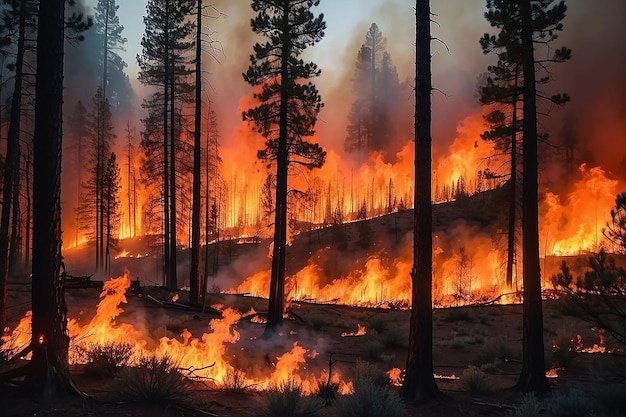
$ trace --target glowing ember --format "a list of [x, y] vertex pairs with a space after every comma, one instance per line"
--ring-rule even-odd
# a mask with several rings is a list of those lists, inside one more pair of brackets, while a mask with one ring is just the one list
[[346, 333], [348, 332], [343, 332], [341, 335], [341, 337], [351, 337], [362, 336], [366, 334], [366, 330], [364, 325], [362, 325], [359, 323], [357, 323], [358, 329], [356, 332]]
[[546, 372], [546, 377], [549, 378], [555, 378], [559, 377], [558, 372], [564, 369], [562, 368], [553, 368]]
[[394, 367], [388, 371], [387, 370], [387, 374], [389, 378], [391, 384], [395, 386], [402, 386], [403, 382], [403, 371], [398, 368]]

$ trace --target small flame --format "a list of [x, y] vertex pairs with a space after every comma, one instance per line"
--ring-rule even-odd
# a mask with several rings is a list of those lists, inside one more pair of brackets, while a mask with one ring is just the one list
[[556, 367], [558, 368], [553, 368], [546, 372], [546, 377], [549, 378], [558, 378], [558, 372], [564, 369], [562, 368]]
[[356, 332], [346, 333], [348, 332], [343, 332], [341, 335], [341, 337], [352, 337], [363, 336], [366, 334], [366, 330], [365, 326], [360, 324], [361, 323], [357, 323], [358, 329]]
[[391, 384], [395, 386], [402, 386], [403, 384], [404, 377], [403, 376], [403, 371], [398, 368], [394, 367], [388, 371], [387, 370], [387, 374], [389, 378]]

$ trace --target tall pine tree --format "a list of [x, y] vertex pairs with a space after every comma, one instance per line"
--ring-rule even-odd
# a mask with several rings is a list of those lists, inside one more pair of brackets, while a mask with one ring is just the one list
[[[143, 121], [146, 128], [144, 134], [157, 133], [153, 129], [153, 121], [161, 125], [161, 160], [163, 175], [162, 199], [163, 215], [164, 275], [165, 285], [171, 288], [178, 288], [176, 267], [177, 229], [177, 152], [180, 148], [181, 118], [182, 105], [190, 100], [190, 95], [193, 91], [193, 85], [186, 80], [193, 71], [190, 66], [193, 56], [194, 41], [189, 39], [194, 34], [195, 22], [187, 18], [195, 10], [196, 0], [151, 0], [147, 6], [147, 14], [144, 18], [145, 32], [142, 41], [142, 55], [137, 57], [140, 69], [139, 79], [142, 83], [156, 88], [155, 94], [145, 100], [143, 106], [149, 110], [149, 117]], [[154, 140], [141, 142], [156, 144]]]
[[245, 81], [254, 86], [261, 86], [261, 90], [253, 96], [260, 104], [242, 113], [244, 120], [251, 121], [266, 139], [265, 148], [258, 152], [258, 157], [262, 160], [276, 164], [276, 194], [273, 253], [266, 335], [270, 335], [283, 323], [285, 272], [287, 233], [287, 213], [288, 173], [290, 164], [297, 164], [310, 169], [324, 165], [326, 152], [318, 145], [304, 140], [314, 134], [314, 126], [323, 103], [316, 87], [308, 80], [319, 75], [320, 71], [314, 63], [305, 61], [300, 57], [303, 51], [321, 40], [326, 25], [321, 14], [315, 17], [310, 8], [319, 4], [319, 0], [253, 0], [252, 9], [258, 14], [251, 21], [252, 31], [267, 38], [267, 42], [255, 44], [250, 66], [243, 76]]

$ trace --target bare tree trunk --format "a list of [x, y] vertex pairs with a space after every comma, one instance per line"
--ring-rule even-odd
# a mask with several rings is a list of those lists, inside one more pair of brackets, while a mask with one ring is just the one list
[[[289, 39], [284, 39], [281, 57], [281, 86], [279, 130], [277, 161], [275, 220], [274, 241], [267, 322], [264, 336], [269, 337], [283, 324], [284, 302], [285, 265], [286, 257], [286, 237], [288, 176], [287, 125], [288, 96], [286, 83], [289, 78], [288, 69], [288, 61], [291, 48]], [[289, 10], [283, 10], [283, 27], [287, 29], [289, 21]]]
[[61, 255], [61, 218], [60, 195], [62, 135], [64, 12], [65, 0], [50, 0], [41, 2], [39, 7], [37, 49], [37, 70], [34, 147], [33, 224], [32, 303], [32, 370], [27, 379], [33, 393], [46, 396], [53, 396], [73, 389], [68, 367], [69, 338], [67, 334], [67, 308], [64, 301]]
[[[21, 3], [20, 8], [18, 41], [16, 61], [14, 90], [12, 95], [11, 108], [3, 177], [2, 198], [2, 207], [0, 219], [0, 330], [5, 328], [8, 323], [8, 280], [10, 259], [9, 246], [9, 230], [12, 202], [19, 199], [19, 189], [15, 185], [19, 175], [19, 162], [20, 158], [19, 151], [20, 120], [22, 89], [22, 69], [24, 54], [26, 15], [25, 5]], [[14, 234], [17, 225], [13, 225]], [[12, 245], [11, 250], [18, 249]]]
[[436, 399], [441, 396], [433, 375], [432, 352], [432, 215], [431, 178], [432, 174], [431, 147], [431, 103], [430, 98], [431, 90], [430, 13], [429, 0], [417, 0], [416, 15], [417, 36], [415, 129], [415, 196], [414, 219], [414, 266], [411, 274], [412, 282], [412, 303], [406, 373], [401, 395], [408, 400], [420, 402]]
[[515, 260], [515, 241], [516, 223], [517, 217], [516, 213], [517, 195], [517, 117], [518, 91], [519, 65], [516, 65], [515, 76], [515, 80], [512, 115], [512, 120], [511, 127], [512, 131], [511, 136], [511, 174], [510, 181], [511, 185], [509, 207], [508, 234], [507, 268], [506, 273], [506, 285], [511, 288], [513, 283], [513, 267]]
[[524, 106], [523, 129], [523, 223], [523, 285], [523, 347], [522, 370], [517, 386], [524, 392], [544, 393], [550, 389], [545, 373], [541, 284], [539, 251], [538, 214], [538, 197], [537, 192], [538, 182], [536, 86], [534, 64], [534, 51], [531, 0], [522, 0], [520, 7], [522, 27], [523, 76], [524, 80], [523, 93]]
[[[202, 101], [201, 92], [202, 88], [201, 83], [201, 59], [202, 11], [202, 0], [197, 0], [197, 18], [196, 51], [195, 108], [195, 121], [193, 165], [192, 218], [191, 257], [190, 278], [190, 303], [199, 305], [200, 299], [201, 280], [200, 267], [201, 250], [200, 243], [201, 180], [201, 123]], [[204, 297], [205, 293], [201, 295]]]
[[[168, 115], [168, 95], [171, 88], [169, 81], [168, 73], [170, 64], [169, 41], [169, 32], [166, 30], [164, 34], [165, 39], [164, 46], [164, 76], [163, 81], [164, 85], [163, 104], [163, 157], [164, 161], [163, 188], [163, 246], [164, 250], [163, 261], [164, 286], [169, 286], [169, 270], [171, 261], [170, 256], [170, 247], [169, 243], [170, 239], [170, 209], [169, 194], [170, 190], [169, 185], [169, 161], [168, 156], [169, 138]], [[169, 23], [169, 18], [170, 2], [166, 1], [165, 5], [166, 9], [165, 17], [167, 29]]]

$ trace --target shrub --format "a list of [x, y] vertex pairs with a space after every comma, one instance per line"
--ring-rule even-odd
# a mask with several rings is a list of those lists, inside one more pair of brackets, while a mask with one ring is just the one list
[[511, 351], [508, 345], [506, 337], [501, 336], [494, 338], [488, 339], [486, 343], [484, 344], [480, 354], [473, 363], [474, 365], [479, 366], [488, 363], [493, 363], [497, 360], [505, 361], [511, 357]]
[[572, 325], [566, 325], [559, 330], [553, 340], [552, 348], [553, 346], [552, 357], [554, 361], [554, 366], [562, 367], [564, 368], [569, 366], [576, 355], [576, 349], [579, 342], [579, 337], [575, 332]]
[[446, 322], [453, 322], [462, 321], [470, 323], [474, 321], [473, 317], [469, 313], [467, 309], [459, 308], [449, 308], [446, 313], [443, 319]]
[[338, 417], [398, 417], [403, 415], [404, 407], [402, 402], [399, 397], [390, 393], [388, 387], [379, 385], [372, 380], [366, 382], [362, 380], [360, 384], [355, 384], [355, 390], [354, 394], [342, 397], [337, 402]]
[[118, 372], [114, 381], [113, 389], [118, 400], [141, 402], [180, 402], [191, 396], [191, 383], [178, 372], [176, 365], [170, 357], [151, 355], [140, 358], [138, 365], [134, 367], [123, 368]]
[[368, 320], [369, 322], [370, 327], [378, 333], [383, 333], [387, 328], [388, 322], [388, 318], [381, 314], [377, 314], [379, 315], [374, 315]]
[[381, 360], [384, 350], [385, 346], [383, 342], [377, 337], [372, 337], [365, 343], [365, 347], [366, 353], [368, 358], [372, 360], [377, 361]]
[[544, 409], [543, 404], [531, 393], [523, 396], [522, 402], [515, 410], [508, 413], [507, 416], [510, 417], [535, 417], [543, 413]]
[[576, 389], [572, 389], [567, 391], [555, 391], [544, 403], [546, 410], [546, 414], [552, 417], [586, 417], [597, 411], [599, 406], [589, 395], [582, 391]]
[[381, 334], [385, 346], [390, 347], [408, 347], [408, 341], [407, 334], [396, 328], [388, 329], [388, 330]]
[[389, 378], [386, 372], [378, 368], [377, 366], [365, 361], [357, 360], [355, 370], [355, 374], [354, 383], [355, 387], [362, 384], [372, 384], [383, 387], [387, 387], [389, 384]]
[[273, 417], [277, 416], [286, 417], [311, 417], [316, 415], [322, 407], [321, 403], [317, 398], [303, 397], [301, 386], [296, 382], [289, 380], [279, 385], [270, 387], [264, 394], [265, 403], [265, 407], [257, 412], [258, 417]]
[[318, 384], [316, 391], [316, 396], [327, 406], [331, 405], [336, 398], [339, 393], [340, 384], [336, 382], [332, 382], [328, 380]]
[[91, 344], [84, 346], [75, 346], [78, 355], [87, 362], [85, 366], [85, 373], [91, 375], [103, 377], [112, 377], [123, 367], [128, 365], [133, 352], [133, 348], [130, 344], [113, 342], [105, 345]]
[[482, 393], [489, 392], [490, 388], [488, 382], [485, 372], [475, 366], [470, 365], [469, 367], [464, 370], [461, 376], [460, 381], [464, 388], [473, 393]]
[[244, 392], [250, 387], [246, 383], [245, 373], [240, 370], [236, 369], [229, 369], [224, 376], [223, 385], [226, 390], [232, 392]]

